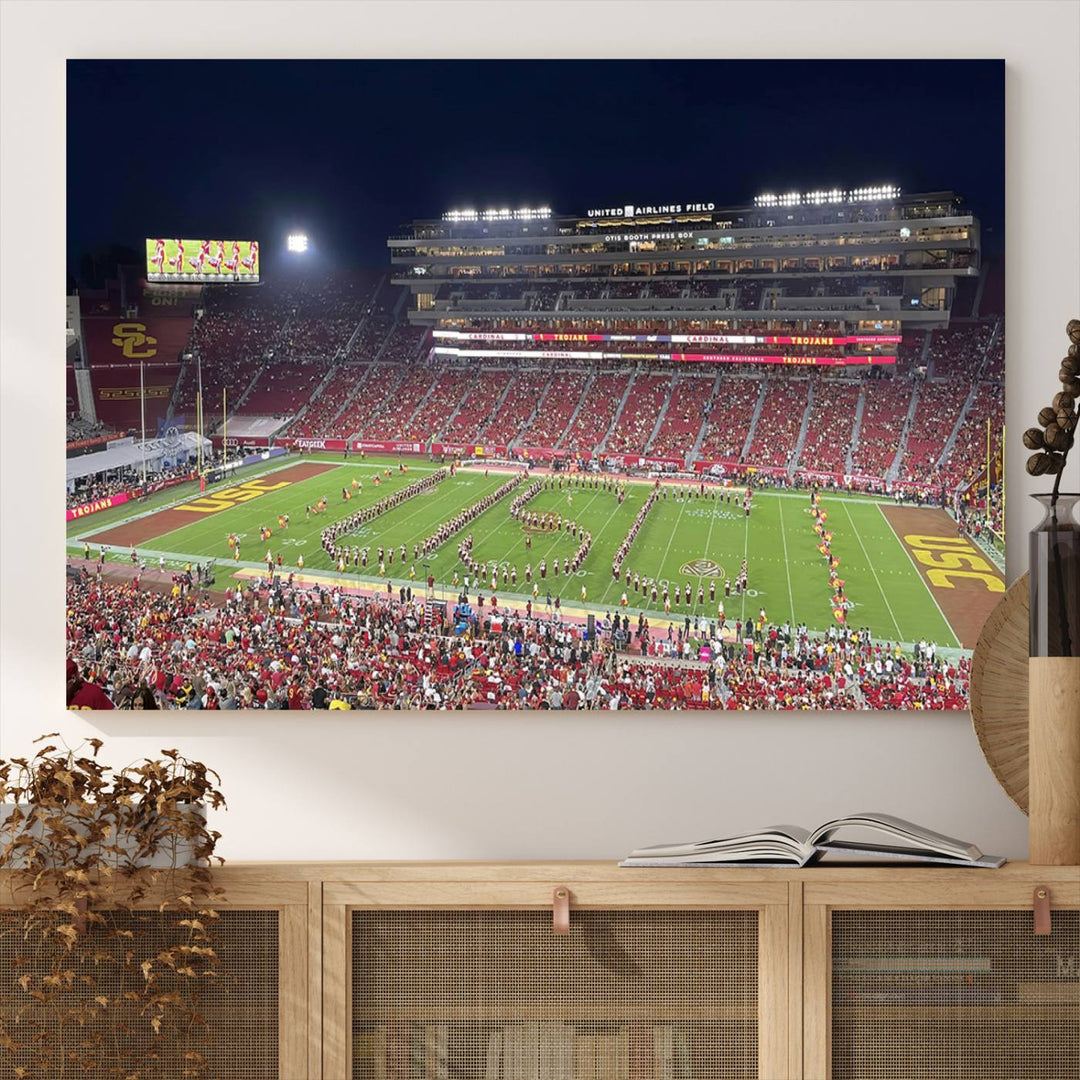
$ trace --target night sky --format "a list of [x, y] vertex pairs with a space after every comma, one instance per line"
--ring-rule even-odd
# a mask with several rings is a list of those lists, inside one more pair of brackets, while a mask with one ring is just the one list
[[954, 189], [983, 222], [985, 250], [1004, 249], [1004, 63], [999, 61], [121, 61], [68, 62], [68, 263], [73, 274], [84, 251], [109, 243], [135, 247], [152, 235], [259, 239], [265, 275], [271, 273], [290, 229], [306, 230], [314, 245], [308, 261], [320, 267], [387, 267], [386, 237], [414, 217], [437, 217], [446, 209], [549, 205], [558, 214], [627, 203], [710, 201], [722, 206], [747, 202], [760, 192], [898, 183], [907, 192]]

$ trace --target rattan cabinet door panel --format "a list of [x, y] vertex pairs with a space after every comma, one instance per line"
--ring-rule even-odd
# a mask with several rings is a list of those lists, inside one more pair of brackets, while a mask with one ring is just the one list
[[428, 1080], [645, 1080], [682, 1077], [709, 1080], [758, 1077], [759, 913], [753, 910], [649, 910], [574, 911], [569, 936], [553, 935], [551, 910], [351, 910], [350, 953], [352, 1076], [355, 1080]]
[[1053, 912], [1053, 933], [1048, 936], [1034, 936], [1031, 910], [831, 910], [830, 915], [831, 955], [831, 1080], [1071, 1080], [1080, 1075], [1080, 911], [1060, 909]]
[[[83, 1048], [94, 1046], [95, 1076], [137, 1076], [142, 1080], [178, 1080], [192, 1064], [194, 1053], [206, 1059], [206, 1075], [225, 1080], [278, 1080], [282, 1073], [279, 1057], [279, 910], [221, 910], [212, 930], [213, 947], [220, 958], [217, 978], [200, 980], [196, 990], [162, 963], [158, 965], [158, 994], [184, 993], [186, 1013], [170, 1012], [158, 1031], [154, 1031], [155, 1010], [119, 1004], [97, 1009], [94, 997], [122, 1003], [126, 993], [143, 990], [145, 974], [130, 956], [149, 957], [184, 942], [187, 935], [175, 911], [100, 911], [103, 922], [91, 922], [86, 931], [91, 948], [66, 954], [51, 947], [49, 935], [22, 933], [23, 916], [10, 912], [0, 914], [0, 968], [8, 984], [0, 995], [0, 1026], [8, 1040], [5, 1045], [4, 1075], [51, 1076], [85, 1075], [76, 1065], [87, 1058]], [[26, 975], [51, 979], [49, 1002], [19, 994], [17, 980]], [[87, 1003], [81, 1022], [57, 1023], [58, 1015], [80, 1009], [80, 1003]]]

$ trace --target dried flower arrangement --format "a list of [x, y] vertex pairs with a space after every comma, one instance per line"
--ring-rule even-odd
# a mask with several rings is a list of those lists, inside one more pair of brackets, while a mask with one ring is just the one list
[[215, 904], [222, 897], [210, 878], [218, 832], [206, 828], [205, 809], [225, 807], [216, 772], [173, 751], [114, 770], [98, 761], [101, 739], [73, 750], [49, 742], [31, 757], [0, 760], [0, 802], [8, 814], [0, 823], [0, 1045], [14, 1077], [147, 1080], [208, 1077], [213, 1069], [205, 1054], [206, 1019], [199, 1012], [200, 995], [224, 978], [214, 941]]
[[1074, 633], [1077, 604], [1076, 561], [1076, 525], [1070, 519], [1075, 494], [1067, 497], [1063, 520], [1059, 520], [1060, 483], [1075, 436], [1078, 418], [1077, 401], [1080, 395], [1080, 319], [1072, 319], [1065, 328], [1071, 343], [1058, 372], [1061, 388], [1050, 405], [1039, 411], [1038, 421], [1041, 426], [1027, 429], [1023, 435], [1024, 446], [1036, 451], [1027, 461], [1026, 468], [1030, 475], [1055, 475], [1053, 488], [1048, 500], [1048, 513], [1044, 523], [1031, 533], [1030, 578], [1031, 655], [1073, 656], [1078, 642]]
[[1055, 501], [1068, 453], [1073, 444], [1077, 421], [1077, 400], [1080, 394], [1080, 319], [1069, 320], [1066, 331], [1071, 343], [1066, 356], [1061, 362], [1058, 375], [1063, 388], [1054, 396], [1050, 406], [1043, 408], [1038, 415], [1038, 423], [1042, 427], [1031, 427], [1022, 434], [1025, 447], [1036, 452], [1029, 457], [1026, 466], [1027, 472], [1034, 476], [1049, 474], [1055, 475], [1054, 489]]

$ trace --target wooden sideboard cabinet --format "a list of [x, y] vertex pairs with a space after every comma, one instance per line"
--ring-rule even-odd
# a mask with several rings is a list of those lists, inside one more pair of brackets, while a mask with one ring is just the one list
[[[1016, 862], [996, 871], [913, 868], [626, 870], [601, 862], [444, 863], [232, 863], [213, 874], [226, 893], [216, 934], [229, 989], [203, 1002], [210, 1029], [205, 1048], [215, 1080], [914, 1080], [1070, 1080], [1080, 1074], [1080, 867], [1034, 867]], [[1048, 892], [1053, 932], [1034, 935], [1033, 896], [1037, 888]], [[0, 935], [0, 983], [13, 980], [14, 937]], [[569, 933], [557, 933], [556, 891], [567, 893]], [[10, 1026], [14, 997], [0, 993], [0, 1020]], [[158, 913], [147, 907], [141, 930], [153, 936]]]

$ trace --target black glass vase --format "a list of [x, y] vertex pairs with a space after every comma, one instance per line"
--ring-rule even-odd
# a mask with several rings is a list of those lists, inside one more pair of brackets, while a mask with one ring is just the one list
[[1029, 586], [1030, 590], [1030, 656], [1035, 657], [1080, 657], [1080, 524], [1075, 517], [1080, 495], [1073, 493], [1059, 493], [1055, 504], [1050, 494], [1032, 495], [1044, 507], [1045, 517], [1030, 534]]

